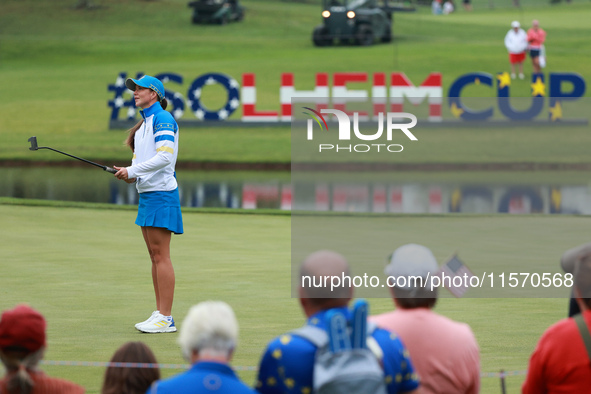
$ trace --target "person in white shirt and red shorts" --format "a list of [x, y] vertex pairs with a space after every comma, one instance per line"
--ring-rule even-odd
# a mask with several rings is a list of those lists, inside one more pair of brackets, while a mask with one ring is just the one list
[[520, 23], [514, 20], [511, 24], [511, 28], [507, 33], [505, 37], [504, 42], [509, 54], [509, 59], [511, 67], [511, 78], [515, 80], [516, 74], [516, 64], [519, 69], [519, 78], [524, 80], [523, 66], [526, 56], [526, 52], [528, 45], [527, 35], [525, 31], [520, 28]]

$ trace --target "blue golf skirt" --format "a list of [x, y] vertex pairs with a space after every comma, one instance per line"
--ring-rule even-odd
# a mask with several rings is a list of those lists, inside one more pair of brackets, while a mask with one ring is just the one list
[[138, 214], [136, 219], [135, 224], [142, 227], [155, 227], [167, 229], [176, 234], [183, 234], [183, 226], [178, 188], [171, 191], [165, 191], [145, 192], [139, 194]]

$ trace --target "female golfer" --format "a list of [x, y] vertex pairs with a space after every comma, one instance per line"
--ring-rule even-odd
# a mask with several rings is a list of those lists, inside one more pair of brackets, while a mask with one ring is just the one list
[[173, 332], [177, 330], [171, 313], [174, 295], [175, 275], [170, 256], [171, 233], [182, 234], [183, 228], [177, 182], [175, 176], [175, 165], [177, 160], [179, 131], [178, 126], [172, 115], [164, 110], [167, 105], [163, 84], [156, 78], [146, 75], [137, 80], [128, 78], [125, 85], [134, 92], [135, 105], [142, 109], [140, 113], [142, 118], [130, 131], [126, 143], [134, 152], [131, 167], [113, 167], [118, 171], [114, 176], [129, 183], [136, 182], [139, 198], [138, 214], [135, 223], [141, 227], [143, 237], [147, 246], [152, 264], [152, 276], [157, 308], [147, 320], [135, 325], [138, 330], [147, 333], [156, 333]]

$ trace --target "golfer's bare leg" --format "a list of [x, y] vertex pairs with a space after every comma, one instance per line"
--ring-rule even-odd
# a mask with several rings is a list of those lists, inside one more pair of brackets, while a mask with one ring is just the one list
[[156, 310], [160, 311], [160, 299], [158, 287], [158, 279], [155, 261], [154, 260], [154, 254], [150, 245], [150, 241], [149, 240], [147, 231], [148, 227], [141, 227], [143, 237], [147, 246], [150, 258], [152, 263], [151, 266], [152, 276], [156, 302]]
[[165, 316], [170, 316], [174, 297], [175, 275], [170, 256], [170, 250], [171, 232], [167, 229], [151, 227], [145, 227], [147, 237], [151, 251], [152, 261], [152, 268], [156, 275], [156, 279], [154, 280], [157, 297], [157, 303], [160, 313]]

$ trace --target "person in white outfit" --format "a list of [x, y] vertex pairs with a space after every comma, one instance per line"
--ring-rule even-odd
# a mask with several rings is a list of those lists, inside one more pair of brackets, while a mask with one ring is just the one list
[[520, 27], [520, 23], [514, 20], [511, 24], [511, 28], [507, 33], [504, 40], [505, 47], [507, 48], [509, 55], [509, 59], [511, 66], [511, 77], [513, 80], [516, 76], [516, 65], [519, 67], [519, 78], [524, 80], [523, 67], [523, 63], [526, 57], [526, 51], [528, 47], [527, 33]]

